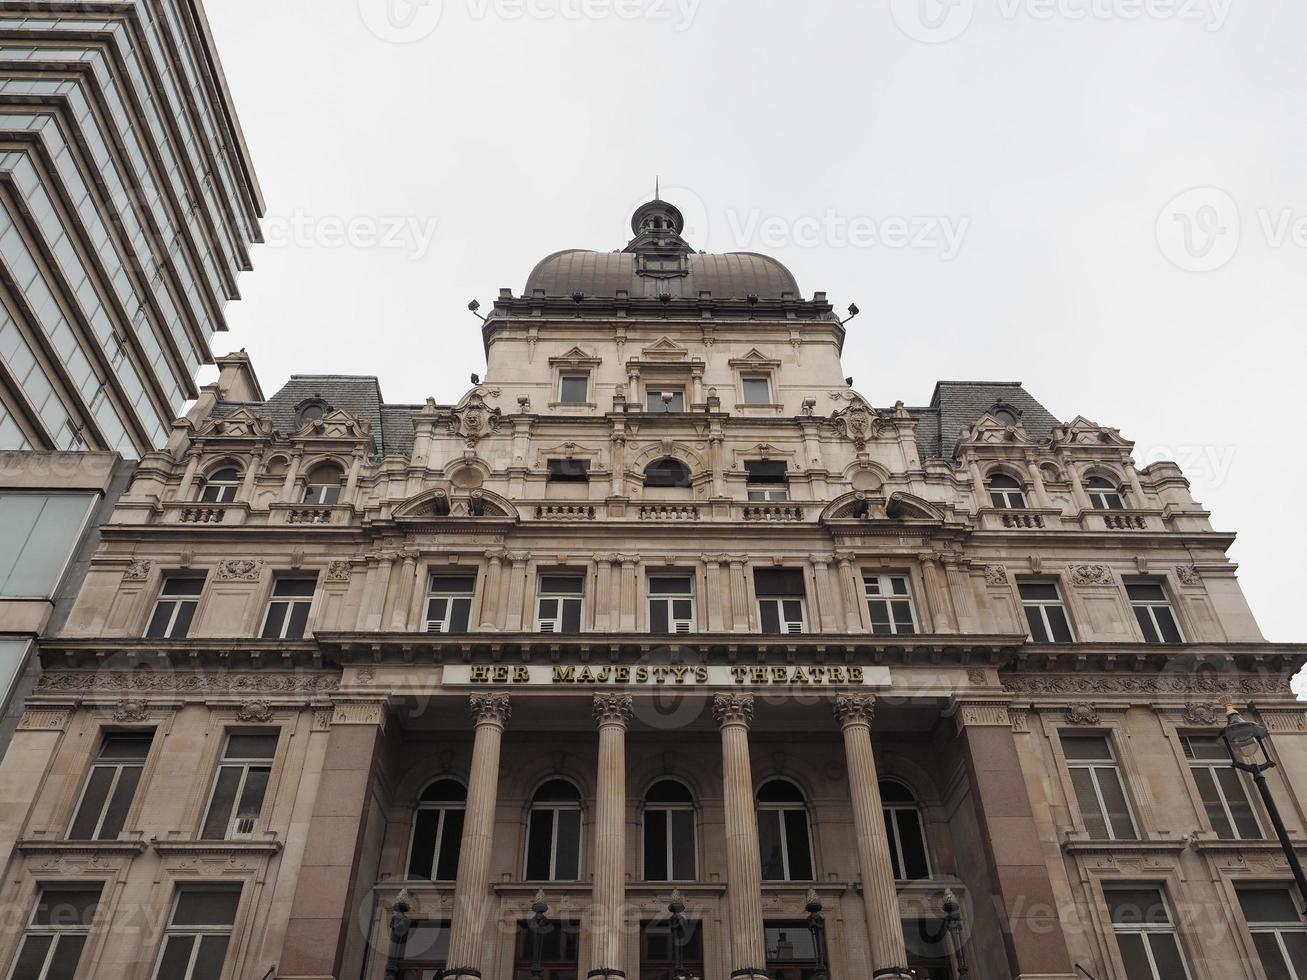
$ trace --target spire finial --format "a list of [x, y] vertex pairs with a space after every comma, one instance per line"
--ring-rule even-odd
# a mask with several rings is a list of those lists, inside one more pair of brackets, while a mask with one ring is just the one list
[[660, 176], [656, 176], [656, 181], [655, 200], [660, 202]]

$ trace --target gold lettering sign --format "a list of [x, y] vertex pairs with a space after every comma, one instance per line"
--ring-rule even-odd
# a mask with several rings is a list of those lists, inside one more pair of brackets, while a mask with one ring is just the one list
[[581, 664], [563, 664], [551, 666], [505, 665], [451, 665], [444, 668], [444, 686], [473, 686], [598, 687], [609, 686], [661, 688], [732, 687], [887, 687], [890, 682], [889, 668], [806, 664], [777, 666], [636, 665], [628, 666]]

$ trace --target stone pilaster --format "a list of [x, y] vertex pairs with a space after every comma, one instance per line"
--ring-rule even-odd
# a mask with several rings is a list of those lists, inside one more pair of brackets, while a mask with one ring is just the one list
[[881, 980], [910, 980], [904, 936], [873, 751], [870, 736], [870, 723], [874, 713], [874, 698], [864, 695], [848, 695], [837, 697], [834, 710], [843, 732], [864, 906], [872, 960], [872, 976]]
[[499, 605], [502, 588], [502, 567], [507, 554], [502, 551], [491, 551], [486, 554], [487, 561], [486, 582], [483, 594], [480, 627], [482, 631], [497, 631], [499, 627]]
[[753, 696], [745, 694], [721, 694], [714, 698], [714, 715], [720, 726], [722, 739], [725, 832], [728, 879], [727, 889], [730, 941], [729, 961], [733, 980], [767, 980], [759, 840], [749, 749], [748, 734], [753, 715]]
[[847, 631], [851, 633], [864, 633], [867, 629], [863, 622], [863, 607], [865, 603], [865, 597], [860, 579], [855, 565], [856, 557], [852, 552], [840, 552], [835, 555], [839, 568], [839, 577], [844, 606]]
[[508, 694], [471, 695], [470, 704], [475, 726], [475, 733], [464, 826], [462, 834], [452, 917], [447, 976], [451, 980], [480, 980], [485, 931], [490, 911], [489, 881], [503, 730], [512, 711]]
[[625, 759], [625, 735], [632, 711], [632, 699], [629, 695], [601, 694], [594, 697], [594, 713], [599, 732], [592, 903], [593, 911], [590, 928], [592, 968], [587, 975], [592, 978], [624, 978], [624, 913], [626, 797]]

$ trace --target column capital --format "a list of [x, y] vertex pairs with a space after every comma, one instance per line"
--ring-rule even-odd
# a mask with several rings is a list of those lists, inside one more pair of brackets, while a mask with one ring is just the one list
[[470, 706], [474, 723], [478, 726], [485, 724], [492, 725], [502, 728], [511, 716], [511, 703], [508, 695], [503, 693], [493, 693], [481, 695], [470, 695]]
[[600, 727], [608, 725], [617, 725], [624, 728], [631, 719], [633, 711], [633, 700], [630, 695], [612, 694], [596, 694], [593, 700], [593, 711], [595, 720]]
[[868, 695], [841, 695], [836, 698], [833, 708], [834, 715], [844, 729], [854, 725], [869, 725], [875, 715], [875, 697]]
[[741, 725], [748, 727], [753, 719], [754, 699], [751, 694], [719, 694], [714, 697], [713, 713], [720, 727], [731, 725]]

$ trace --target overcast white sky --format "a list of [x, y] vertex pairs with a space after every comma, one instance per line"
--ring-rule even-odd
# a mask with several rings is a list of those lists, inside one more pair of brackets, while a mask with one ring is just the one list
[[767, 251], [790, 265], [806, 295], [825, 289], [840, 309], [855, 301], [864, 313], [851, 325], [844, 361], [860, 390], [879, 404], [926, 404], [937, 379], [1020, 380], [1062, 420], [1082, 414], [1137, 441], [1137, 460], [1177, 459], [1220, 529], [1235, 529], [1242, 581], [1269, 640], [1302, 640], [1298, 564], [1307, 458], [1302, 449], [1307, 276], [1307, 4], [1295, 0], [309, 0], [205, 0], [268, 205], [267, 235], [214, 350], [248, 348], [269, 395], [292, 373], [377, 373], [388, 401], [457, 400], [483, 362], [478, 324], [465, 309], [474, 296], [488, 305], [501, 285], [520, 291], [534, 262], [561, 247], [617, 249], [627, 242], [629, 214], [662, 175], [664, 196], [684, 208], [698, 249]]

